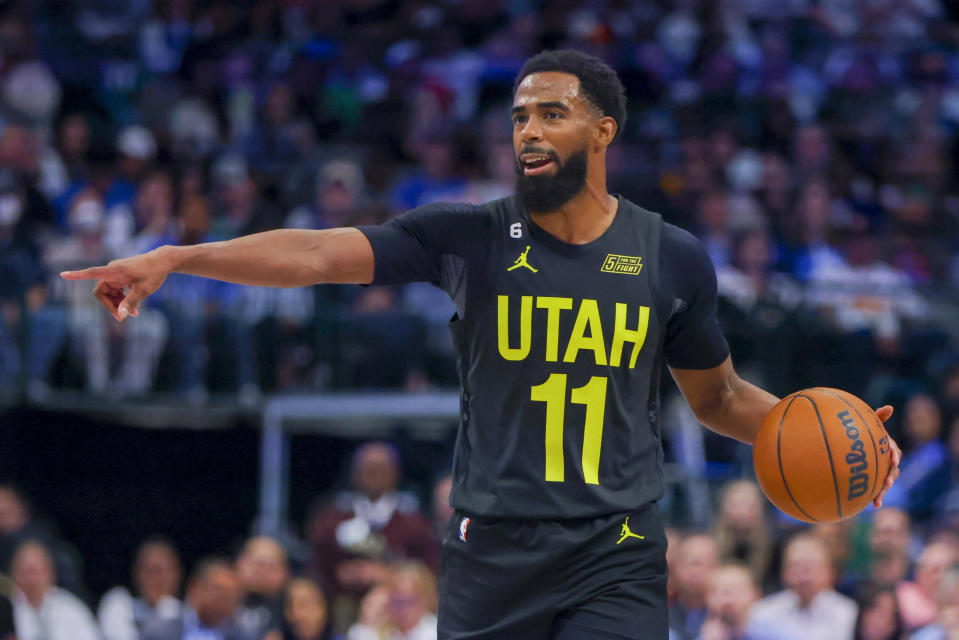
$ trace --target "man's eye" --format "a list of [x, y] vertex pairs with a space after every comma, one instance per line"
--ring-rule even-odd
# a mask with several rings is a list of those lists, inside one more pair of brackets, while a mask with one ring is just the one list
[[562, 118], [562, 114], [560, 112], [556, 111], [551, 111], [547, 113], [547, 118], [550, 119], [558, 119]]
[[514, 125], [521, 124], [525, 123], [527, 119], [527, 116], [515, 116], [514, 115], [513, 120]]

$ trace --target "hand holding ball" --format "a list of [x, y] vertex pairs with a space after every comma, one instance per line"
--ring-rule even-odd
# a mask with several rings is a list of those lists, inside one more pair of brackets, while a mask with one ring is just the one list
[[891, 443], [884, 427], [872, 408], [852, 394], [832, 388], [813, 388], [799, 391], [782, 399], [764, 419], [754, 446], [753, 463], [759, 484], [770, 501], [786, 514], [808, 522], [833, 522], [855, 515], [871, 503], [882, 490], [892, 460]]

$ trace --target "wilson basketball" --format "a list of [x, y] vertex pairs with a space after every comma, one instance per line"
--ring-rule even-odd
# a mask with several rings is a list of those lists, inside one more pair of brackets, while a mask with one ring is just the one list
[[832, 522], [855, 515], [872, 502], [881, 489], [889, 468], [891, 456], [888, 437], [883, 425], [870, 407], [854, 395], [833, 388], [810, 388], [793, 393], [778, 403], [763, 420], [753, 453], [754, 468], [761, 488], [774, 505], [795, 518], [809, 522]]

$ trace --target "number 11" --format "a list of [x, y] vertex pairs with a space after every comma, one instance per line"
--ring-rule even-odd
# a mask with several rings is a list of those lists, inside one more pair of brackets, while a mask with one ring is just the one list
[[[531, 401], [546, 402], [546, 429], [545, 438], [546, 482], [564, 482], [565, 468], [563, 443], [564, 421], [566, 402], [567, 374], [552, 373], [545, 382], [531, 388]], [[607, 378], [593, 376], [585, 386], [571, 389], [571, 403], [586, 405], [582, 462], [583, 475], [586, 483], [599, 485], [598, 474], [606, 398]]]

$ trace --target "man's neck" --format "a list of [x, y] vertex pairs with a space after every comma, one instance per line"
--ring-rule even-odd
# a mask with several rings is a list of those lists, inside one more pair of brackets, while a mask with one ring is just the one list
[[706, 608], [706, 601], [705, 594], [691, 593], [680, 593], [678, 599], [679, 604], [687, 611], [694, 611], [701, 610]]
[[617, 213], [618, 203], [617, 199], [609, 195], [603, 182], [587, 180], [585, 187], [580, 193], [556, 211], [541, 213], [532, 213], [531, 217], [539, 226], [558, 239], [570, 244], [586, 244], [599, 238], [611, 225]]
[[798, 597], [798, 604], [800, 609], [807, 609], [818, 596], [828, 590], [828, 588], [819, 591], [807, 598], [805, 598], [797, 592], [794, 591]]
[[24, 594], [28, 602], [33, 609], [38, 610], [40, 609], [42, 605], [49, 590], [48, 590], [41, 593], [37, 592], [33, 592], [29, 594]]

